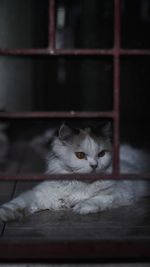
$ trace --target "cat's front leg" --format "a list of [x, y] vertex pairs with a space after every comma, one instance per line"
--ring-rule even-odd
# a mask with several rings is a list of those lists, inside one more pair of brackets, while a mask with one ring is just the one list
[[4, 222], [12, 220], [21, 219], [23, 216], [23, 210], [21, 206], [16, 203], [9, 202], [5, 204], [0, 207], [0, 220], [4, 221]]
[[82, 201], [80, 201], [74, 205], [73, 210], [75, 212], [81, 214], [97, 213], [97, 212], [112, 208], [114, 206], [113, 202], [114, 200], [113, 196], [96, 196]]
[[6, 203], [0, 206], [0, 220], [5, 221], [15, 220], [20, 219], [25, 215], [29, 213], [33, 213], [38, 210], [38, 206], [35, 203], [35, 195], [33, 191], [31, 190], [32, 191], [28, 191], [15, 198], [9, 202]]

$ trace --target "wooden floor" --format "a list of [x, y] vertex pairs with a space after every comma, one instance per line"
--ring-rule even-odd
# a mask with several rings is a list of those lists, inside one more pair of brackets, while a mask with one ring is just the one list
[[[20, 251], [21, 260], [27, 257], [29, 259], [37, 260], [41, 258], [43, 253], [44, 252], [44, 257], [48, 258], [44, 251], [41, 250], [41, 246], [36, 248], [36, 252], [31, 254], [28, 250], [33, 249], [33, 244], [42, 244], [42, 247], [46, 244], [51, 244], [49, 249], [48, 256], [54, 256], [57, 258], [57, 252], [51, 248], [54, 248], [58, 244], [59, 254], [61, 250], [60, 246], [65, 244], [67, 246], [64, 253], [68, 255], [73, 252], [72, 256], [81, 257], [82, 259], [82, 248], [83, 250], [83, 256], [88, 258], [88, 252], [90, 256], [91, 250], [88, 251], [86, 246], [90, 245], [90, 250], [96, 244], [106, 245], [106, 251], [98, 252], [99, 257], [113, 257], [112, 253], [107, 252], [107, 245], [111, 244], [110, 249], [112, 249], [113, 242], [116, 248], [115, 255], [120, 257], [128, 256], [132, 259], [132, 253], [135, 258], [145, 260], [150, 260], [148, 255], [150, 248], [150, 198], [143, 199], [134, 205], [129, 207], [125, 207], [90, 215], [77, 215], [70, 211], [56, 211], [58, 212], [44, 211], [24, 218], [20, 221], [12, 222], [6, 224], [0, 223], [0, 259], [7, 260], [7, 257], [11, 259], [12, 257], [12, 246], [14, 255], [19, 256], [17, 252], [21, 244], [28, 244], [24, 248], [26, 252], [25, 254]], [[12, 197], [27, 189], [32, 187], [35, 182], [0, 182], [0, 202], [2, 203], [9, 200]], [[133, 247], [138, 243], [142, 244], [141, 251], [137, 247], [137, 253]], [[72, 246], [75, 242], [80, 249], [74, 252]], [[80, 247], [80, 244], [83, 244], [86, 248]], [[126, 247], [127, 244], [131, 244], [131, 247]], [[36, 254], [39, 249], [41, 254]], [[93, 258], [96, 256], [94, 251], [94, 257], [92, 253]]]
[[[84, 258], [97, 259], [118, 258], [122, 259], [126, 258], [139, 260], [150, 261], [149, 257], [150, 253], [150, 199], [147, 198], [142, 200], [131, 207], [125, 207], [90, 215], [77, 215], [70, 211], [60, 211], [56, 212], [44, 211], [22, 219], [21, 221], [11, 222], [6, 224], [0, 223], [0, 260], [20, 259], [37, 260], [41, 259], [48, 260], [52, 258], [56, 259], [63, 258], [63, 255], [73, 258], [81, 259]], [[1, 190], [0, 199], [1, 203], [4, 202], [33, 185], [25, 182], [1, 182], [0, 186]], [[114, 252], [111, 251], [114, 246]]]
[[[60, 211], [56, 212], [44, 211], [22, 219], [21, 221], [11, 222], [4, 224], [0, 222], [0, 260], [38, 260], [42, 259], [46, 260], [53, 259], [76, 259], [78, 260], [83, 258], [92, 260], [97, 259], [110, 259], [114, 258], [123, 259], [145, 260], [150, 262], [150, 198], [145, 198], [134, 205], [129, 207], [123, 207], [112, 210], [90, 215], [79, 215], [75, 214], [71, 211]], [[33, 150], [25, 146], [15, 151], [7, 173], [19, 173], [29, 173], [37, 171], [42, 171], [44, 167], [43, 163]], [[0, 181], [0, 204], [10, 200], [13, 197], [35, 185], [36, 182], [14, 181]]]
[[[146, 198], [129, 207], [123, 207], [91, 215], [80, 215], [76, 214], [71, 211], [43, 211], [35, 214], [28, 217], [24, 217], [20, 222], [8, 222], [5, 226], [1, 223], [0, 225], [1, 239], [11, 239], [15, 238], [17, 240], [33, 239], [37, 240], [40, 239], [54, 241], [73, 240], [73, 241], [81, 239], [85, 241], [106, 240], [150, 240], [150, 198]], [[12, 197], [27, 189], [32, 187], [35, 182], [0, 182], [0, 202], [2, 203], [8, 200]]]

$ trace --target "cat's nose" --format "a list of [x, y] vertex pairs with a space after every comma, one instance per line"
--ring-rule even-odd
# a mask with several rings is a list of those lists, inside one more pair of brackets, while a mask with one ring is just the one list
[[94, 164], [90, 164], [90, 165], [93, 169], [94, 170], [97, 168], [98, 164], [96, 163]]

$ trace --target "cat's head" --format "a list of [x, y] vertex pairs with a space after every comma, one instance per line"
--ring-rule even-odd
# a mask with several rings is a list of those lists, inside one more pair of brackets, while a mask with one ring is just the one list
[[111, 128], [110, 122], [103, 126], [93, 130], [91, 128], [78, 129], [70, 128], [67, 124], [62, 124], [60, 128], [56, 137], [53, 142], [52, 147], [53, 152], [63, 168], [67, 170], [71, 173], [90, 173], [94, 172], [96, 173], [105, 172], [110, 165], [112, 160], [112, 147], [110, 138]]

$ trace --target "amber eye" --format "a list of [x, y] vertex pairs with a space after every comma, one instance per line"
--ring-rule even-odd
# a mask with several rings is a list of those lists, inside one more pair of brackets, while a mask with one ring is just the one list
[[75, 152], [76, 157], [79, 159], [84, 159], [86, 156], [84, 152]]
[[102, 151], [98, 153], [98, 157], [102, 157], [106, 154], [106, 150], [102, 150]]

